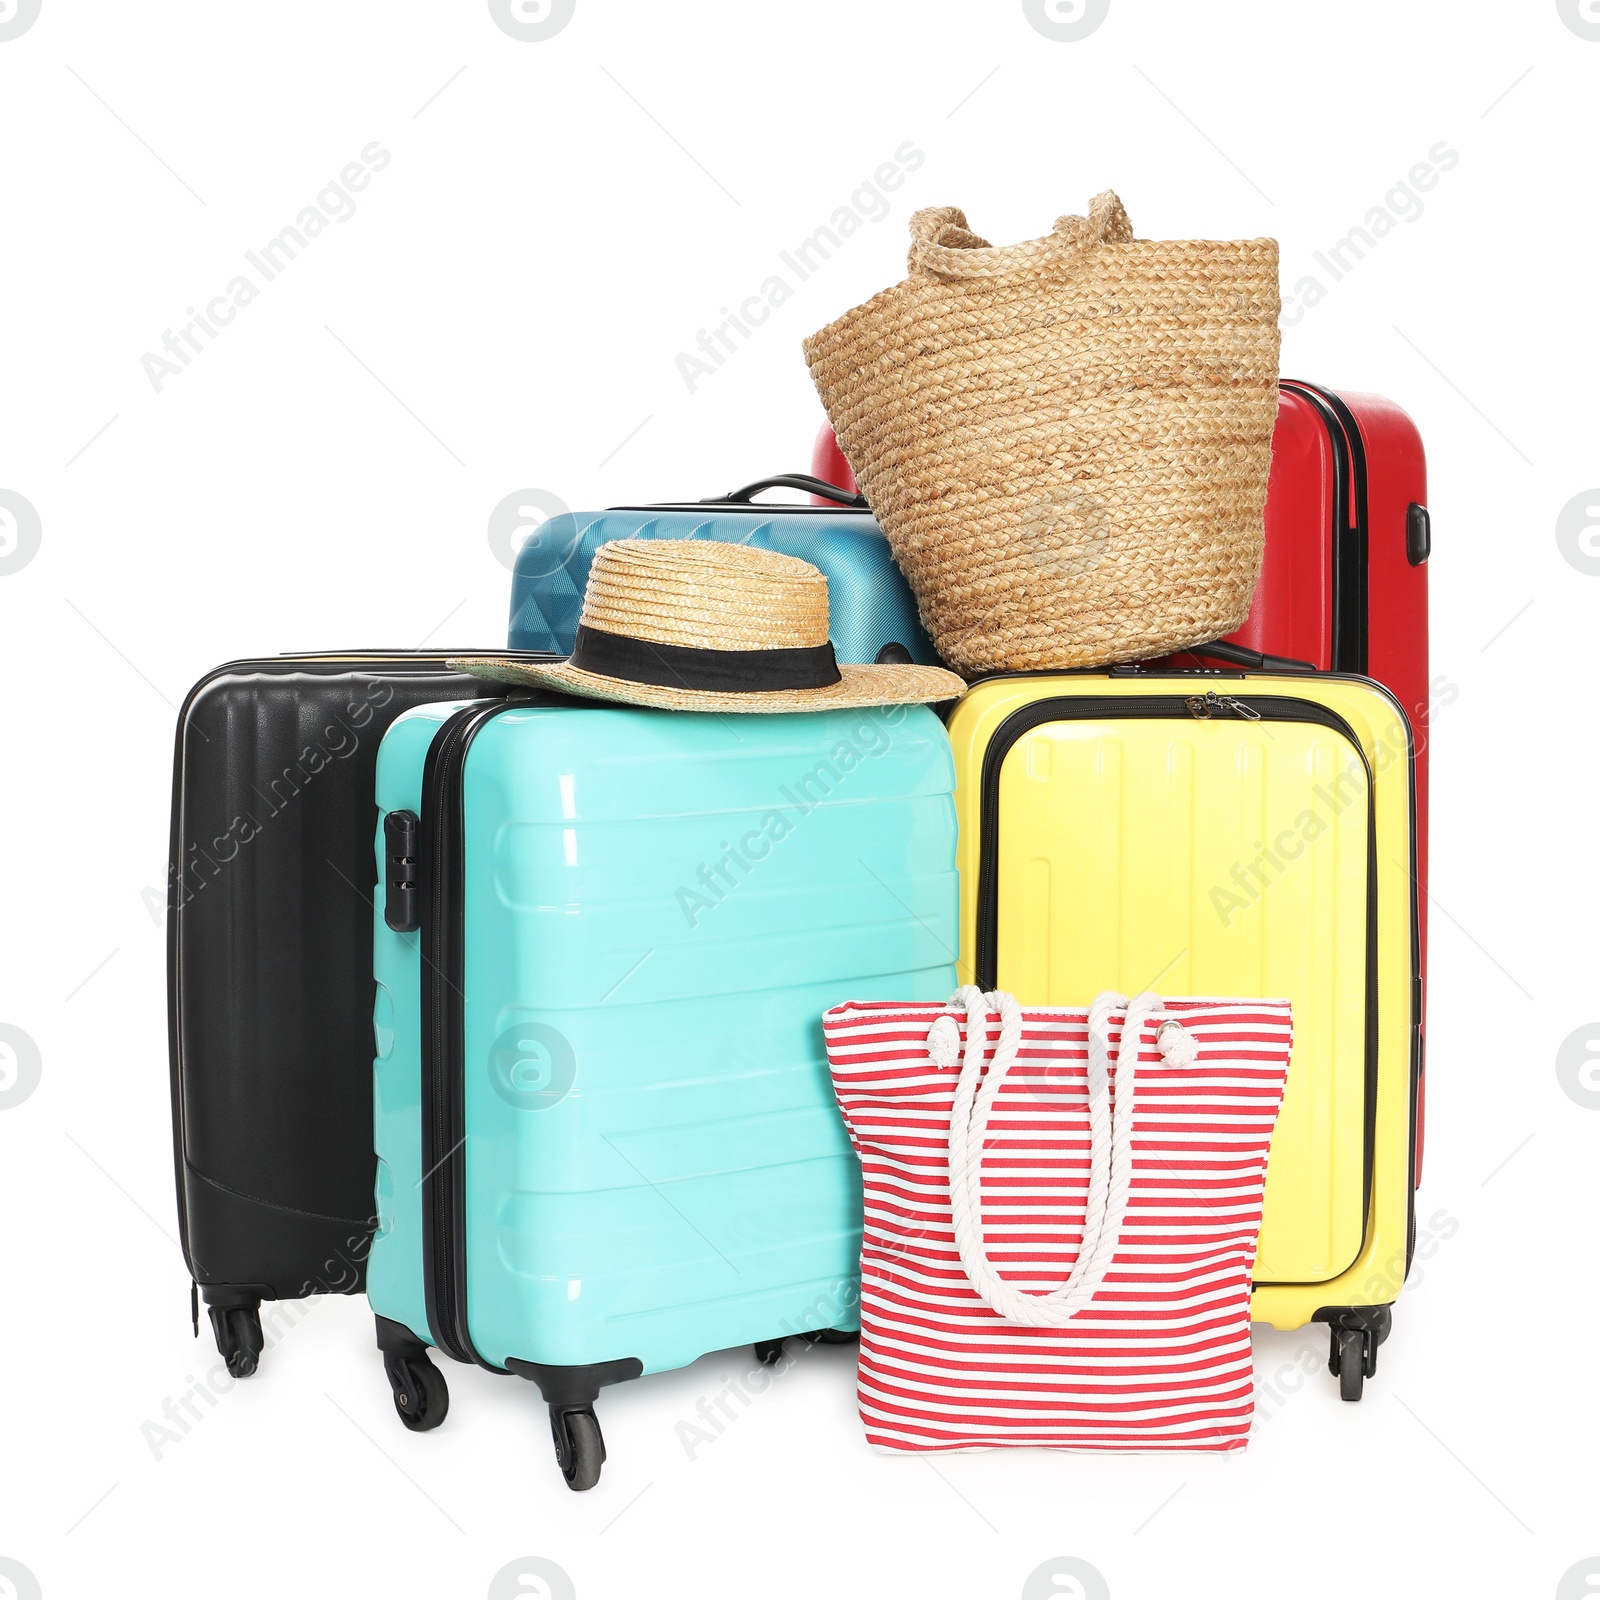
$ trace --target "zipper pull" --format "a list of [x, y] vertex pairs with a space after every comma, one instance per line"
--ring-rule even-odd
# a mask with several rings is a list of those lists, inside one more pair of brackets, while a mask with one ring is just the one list
[[1196, 720], [1205, 720], [1224, 711], [1250, 721], [1261, 721], [1260, 713], [1233, 697], [1219, 694], [1208, 690], [1204, 696], [1191, 696], [1186, 699], [1186, 707]]

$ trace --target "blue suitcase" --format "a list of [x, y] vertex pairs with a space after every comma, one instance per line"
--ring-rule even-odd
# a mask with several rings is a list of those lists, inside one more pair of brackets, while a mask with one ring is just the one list
[[708, 1351], [748, 1344], [775, 1361], [786, 1337], [856, 1330], [861, 1213], [859, 1169], [831, 1093], [819, 1018], [843, 999], [942, 999], [954, 989], [957, 906], [952, 756], [942, 722], [925, 706], [734, 717], [637, 709], [540, 693], [412, 709], [385, 733], [376, 772], [380, 897], [375, 911], [377, 1228], [366, 1283], [398, 1415], [418, 1432], [443, 1420], [449, 1393], [427, 1349], [534, 1380], [549, 1406], [559, 1462], [572, 1488], [592, 1486], [605, 1453], [592, 1407], [601, 1385], [689, 1364]]
[[[616, 508], [596, 513], [561, 513], [545, 520], [523, 545], [514, 568], [508, 644], [515, 649], [570, 655], [593, 551], [604, 542], [639, 538], [703, 538], [767, 548], [811, 562], [828, 580], [832, 637], [838, 661], [849, 663], [896, 662], [942, 664], [919, 621], [915, 601], [864, 498], [811, 476], [795, 474], [762, 479], [721, 498], [692, 504]], [[839, 505], [755, 504], [753, 495], [774, 486], [801, 489]]]

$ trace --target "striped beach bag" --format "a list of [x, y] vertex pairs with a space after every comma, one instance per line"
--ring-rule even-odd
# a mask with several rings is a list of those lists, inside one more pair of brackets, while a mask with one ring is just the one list
[[864, 1173], [859, 1405], [870, 1443], [891, 1450], [953, 1450], [1015, 1446], [1118, 1451], [1237, 1450], [1246, 1445], [1254, 1403], [1248, 1305], [1269, 1145], [1284, 1090], [1293, 1033], [1288, 1001], [1101, 996], [1085, 1010], [1022, 1008], [1012, 996], [964, 988], [947, 1004], [846, 1003], [825, 1014], [824, 1029], [834, 1088]]

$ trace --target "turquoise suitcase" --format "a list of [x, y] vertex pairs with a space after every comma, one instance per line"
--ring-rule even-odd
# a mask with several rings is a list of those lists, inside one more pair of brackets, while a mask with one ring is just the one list
[[958, 907], [952, 753], [941, 721], [925, 706], [733, 717], [636, 709], [539, 693], [412, 709], [386, 731], [377, 761], [379, 888], [375, 919], [377, 1227], [366, 1284], [398, 1413], [417, 1432], [443, 1420], [449, 1393], [427, 1350], [534, 1380], [549, 1405], [559, 1464], [574, 1489], [596, 1482], [605, 1448], [592, 1409], [600, 1387], [747, 1343], [772, 1362], [788, 1336], [849, 1337], [857, 1327], [860, 1173], [830, 1091], [820, 1017], [843, 999], [944, 999], [953, 989]]
[[[914, 598], [891, 554], [886, 538], [861, 496], [804, 474], [762, 479], [721, 498], [688, 504], [614, 508], [601, 512], [562, 513], [546, 519], [524, 543], [515, 562], [508, 641], [511, 648], [570, 655], [591, 560], [599, 545], [612, 540], [693, 538], [743, 543], [807, 560], [828, 580], [832, 639], [838, 660], [845, 663], [906, 662], [940, 665], [938, 656], [920, 623]], [[840, 505], [755, 503], [754, 495], [772, 486], [799, 489]]]

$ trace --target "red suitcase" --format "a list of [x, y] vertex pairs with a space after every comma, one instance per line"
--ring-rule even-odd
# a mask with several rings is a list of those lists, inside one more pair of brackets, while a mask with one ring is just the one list
[[[1224, 642], [1254, 652], [1311, 664], [1322, 670], [1369, 675], [1391, 690], [1410, 716], [1415, 754], [1419, 973], [1426, 974], [1429, 674], [1426, 562], [1431, 548], [1424, 451], [1418, 430], [1403, 410], [1383, 397], [1339, 393], [1305, 381], [1282, 381], [1265, 513], [1266, 540], [1260, 578], [1246, 623]], [[854, 490], [856, 481], [826, 422], [814, 443], [812, 471], [821, 478]], [[1418, 1041], [1416, 1175], [1421, 1173], [1423, 1047]], [[1171, 664], [1193, 666], [1206, 657], [1200, 650], [1174, 658]]]
[[[1393, 692], [1410, 718], [1415, 755], [1416, 847], [1419, 959], [1423, 987], [1417, 1015], [1424, 1017], [1427, 919], [1429, 679], [1427, 573], [1431, 539], [1423, 442], [1409, 415], [1388, 399], [1364, 394], [1340, 394], [1314, 383], [1283, 380], [1265, 513], [1266, 538], [1260, 579], [1245, 624], [1226, 642], [1271, 655], [1310, 662], [1320, 669], [1371, 676]], [[1420, 1182], [1423, 1146], [1424, 1044], [1419, 1037], [1417, 1056], [1416, 1180]]]
[[[824, 481], [856, 492], [858, 488], [853, 472], [839, 445], [833, 429], [825, 420], [817, 435], [812, 450], [811, 473]], [[825, 504], [822, 498], [812, 495], [812, 503]]]

